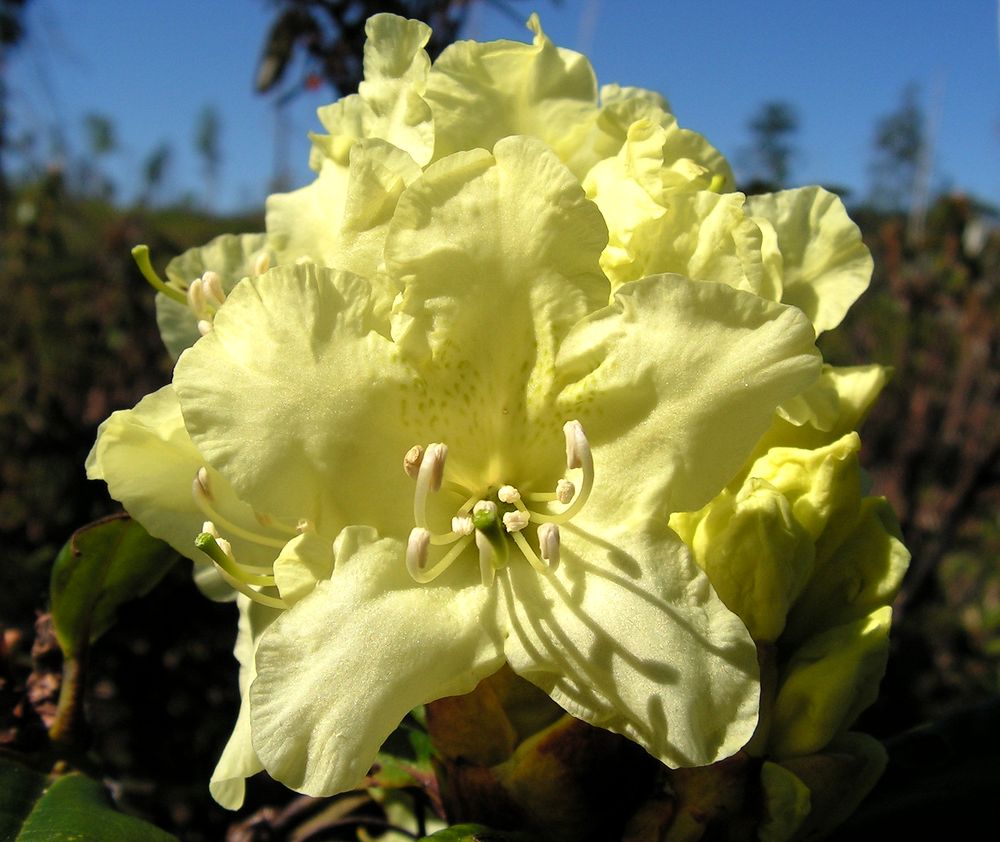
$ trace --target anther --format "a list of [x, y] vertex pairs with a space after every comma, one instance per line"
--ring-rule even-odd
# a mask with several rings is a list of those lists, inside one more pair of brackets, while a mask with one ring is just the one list
[[420, 445], [415, 445], [406, 452], [403, 461], [403, 468], [406, 475], [413, 479], [416, 479], [424, 454], [424, 448]]
[[563, 478], [558, 481], [556, 488], [556, 499], [561, 503], [566, 504], [570, 503], [574, 496], [576, 491], [575, 486], [572, 481]]
[[440, 489], [448, 450], [446, 444], [434, 443], [428, 446], [421, 464], [421, 473], [422, 475], [426, 465], [429, 486], [429, 490], [436, 493]]
[[[226, 294], [223, 288], [221, 278], [216, 272], [208, 270], [200, 277], [192, 281], [187, 290], [186, 299], [187, 306], [198, 320], [199, 331], [204, 335], [210, 330], [211, 322], [215, 314], [222, 306], [226, 299]], [[208, 330], [202, 326], [202, 321], [209, 325]]]
[[197, 322], [197, 327], [201, 336], [205, 336], [212, 332], [213, 328], [212, 322], [208, 320], [202, 319]]
[[209, 476], [206, 468], [203, 466], [197, 470], [193, 483], [192, 490], [196, 496], [203, 495], [207, 500], [212, 501], [212, 496], [209, 487]]
[[513, 505], [521, 499], [521, 496], [519, 492], [514, 486], [508, 485], [504, 485], [497, 490], [497, 497], [501, 502]]
[[263, 252], [255, 258], [252, 269], [252, 274], [255, 276], [263, 274], [270, 268], [270, 256], [268, 252]]
[[[220, 549], [231, 563], [235, 565], [236, 563], [235, 557], [232, 548], [231, 543], [225, 539], [217, 536], [216, 542]], [[273, 584], [273, 577], [272, 582]]]
[[426, 506], [428, 493], [440, 490], [448, 448], [442, 443], [432, 443], [427, 446], [422, 458], [417, 475], [414, 497], [414, 521], [417, 527], [427, 528]]
[[569, 469], [582, 468], [585, 455], [589, 457], [589, 444], [579, 421], [573, 420], [565, 423], [563, 427], [566, 445], [566, 462]]
[[190, 285], [187, 292], [187, 302], [190, 309], [196, 316], [204, 316], [206, 308], [206, 295], [202, 280], [201, 278], [196, 278]]
[[426, 528], [416, 527], [411, 530], [408, 540], [406, 554], [406, 565], [408, 571], [415, 580], [426, 568], [429, 553], [431, 533]]
[[530, 517], [528, 513], [518, 510], [504, 513], [502, 519], [503, 523], [508, 533], [520, 532], [528, 525]]
[[464, 536], [452, 545], [448, 552], [430, 568], [427, 567], [431, 537], [429, 531], [420, 527], [416, 527], [411, 531], [408, 541], [406, 555], [406, 564], [407, 570], [413, 579], [420, 584], [426, 584], [441, 575], [461, 554], [469, 545], [473, 539], [471, 535]]
[[475, 528], [472, 518], [466, 515], [460, 515], [452, 518], [452, 531], [457, 534], [463, 536], [471, 534]]
[[580, 469], [582, 473], [582, 481], [579, 491], [566, 508], [561, 512], [552, 514], [531, 512], [532, 520], [541, 523], [563, 523], [568, 521], [582, 509], [590, 495], [594, 481], [594, 463], [588, 440], [579, 421], [567, 421], [563, 428], [566, 441], [567, 468], [572, 469]]
[[556, 524], [548, 523], [542, 523], [537, 530], [541, 558], [551, 567], [558, 564], [560, 553], [560, 533], [559, 528]]
[[206, 304], [217, 310], [225, 301], [226, 295], [222, 286], [221, 278], [216, 272], [209, 270], [202, 275], [201, 284]]

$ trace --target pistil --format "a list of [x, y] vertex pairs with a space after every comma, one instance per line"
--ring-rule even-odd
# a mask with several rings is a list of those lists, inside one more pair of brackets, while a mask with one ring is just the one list
[[[590, 446], [581, 424], [574, 420], [566, 423], [563, 428], [566, 441], [566, 461], [568, 470], [579, 469], [582, 473], [582, 484], [577, 494], [563, 511], [556, 513], [531, 512], [531, 520], [540, 523], [566, 523], [582, 510], [588, 499], [594, 483], [594, 465]], [[563, 492], [567, 490], [564, 485]]]
[[236, 560], [229, 542], [218, 536], [212, 523], [206, 523], [203, 532], [197, 536], [194, 543], [213, 563], [220, 574], [231, 586], [251, 599], [266, 606], [285, 609], [288, 605], [280, 599], [261, 592], [252, 586], [275, 587], [274, 575], [259, 575], [250, 572], [246, 566], [239, 564]]
[[134, 247], [131, 251], [134, 260], [141, 273], [148, 283], [159, 292], [181, 304], [187, 304], [187, 297], [184, 291], [162, 280], [152, 267], [148, 246], [142, 244]]
[[430, 536], [429, 531], [420, 527], [416, 527], [411, 530], [407, 546], [406, 559], [407, 569], [413, 579], [420, 584], [425, 584], [432, 581], [448, 569], [451, 565], [473, 540], [472, 535], [467, 535], [459, 539], [441, 559], [428, 569], [427, 564], [429, 556]]

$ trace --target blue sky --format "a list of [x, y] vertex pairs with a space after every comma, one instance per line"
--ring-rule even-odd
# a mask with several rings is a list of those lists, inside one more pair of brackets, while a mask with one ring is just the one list
[[[682, 126], [702, 132], [738, 165], [738, 152], [748, 141], [747, 122], [763, 101], [781, 99], [795, 105], [801, 120], [793, 182], [847, 185], [860, 197], [866, 192], [875, 120], [898, 106], [904, 86], [914, 82], [920, 89], [934, 139], [934, 184], [968, 191], [1000, 205], [1000, 50], [998, 46], [997, 0], [772, 0], [763, 3], [740, 0], [576, 0], [510, 3], [526, 17], [533, 8], [540, 12], [545, 30], [558, 44], [587, 52], [600, 81], [655, 88], [667, 96]], [[168, 198], [188, 193], [204, 199], [205, 186], [194, 144], [195, 117], [208, 105], [221, 116], [223, 159], [215, 209], [253, 208], [262, 202], [275, 166], [276, 142], [287, 145], [287, 158], [295, 185], [308, 182], [306, 132], [318, 128], [314, 110], [331, 96], [325, 91], [302, 94], [278, 122], [272, 100], [252, 93], [254, 71], [273, 9], [261, 0], [31, 0], [27, 43], [9, 59], [13, 134], [28, 130], [44, 136], [57, 123], [76, 156], [84, 151], [82, 119], [90, 111], [113, 118], [122, 147], [103, 164], [126, 201], [140, 185], [142, 161], [162, 141], [173, 148]], [[472, 12], [464, 37], [529, 39], [524, 27], [482, 4]]]

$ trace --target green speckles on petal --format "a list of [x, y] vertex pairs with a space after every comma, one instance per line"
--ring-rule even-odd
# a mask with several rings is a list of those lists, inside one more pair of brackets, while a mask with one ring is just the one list
[[519, 137], [499, 141], [493, 155], [483, 150], [459, 153], [434, 164], [401, 197], [386, 242], [386, 267], [403, 292], [394, 309], [392, 336], [406, 357], [419, 367], [429, 384], [425, 402], [439, 401], [443, 438], [462, 452], [519, 449], [541, 433], [558, 436], [564, 417], [550, 417], [553, 366], [558, 344], [580, 318], [607, 302], [608, 286], [597, 261], [606, 240], [606, 230], [597, 208], [586, 200], [578, 183], [549, 150], [536, 140]]

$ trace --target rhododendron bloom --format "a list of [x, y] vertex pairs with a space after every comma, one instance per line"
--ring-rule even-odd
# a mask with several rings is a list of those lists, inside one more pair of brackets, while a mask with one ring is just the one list
[[[660, 99], [645, 92], [616, 88], [599, 107], [589, 65], [537, 35], [534, 45], [457, 45], [430, 68], [421, 25], [380, 15], [370, 21], [364, 86], [321, 115], [331, 135], [314, 139], [315, 184], [269, 201], [267, 239], [228, 244], [217, 284], [206, 252], [189, 261], [201, 284], [173, 348], [182, 348], [171, 385], [105, 422], [87, 465], [146, 527], [200, 563], [213, 593], [226, 584], [263, 607], [255, 622], [242, 596], [243, 711], [212, 788], [231, 807], [242, 800], [242, 779], [260, 768], [303, 793], [328, 794], [358, 785], [385, 739], [411, 708], [470, 690], [506, 663], [581, 720], [624, 734], [670, 766], [706, 764], [736, 752], [753, 734], [758, 710], [757, 650], [742, 621], [724, 605], [667, 522], [670, 513], [703, 507], [736, 475], [782, 404], [807, 390], [820, 372], [813, 324], [805, 313], [732, 278], [740, 260], [684, 262], [609, 280], [609, 222], [581, 181], [596, 165], [617, 155], [632, 122], [658, 115], [660, 150], [675, 150], [663, 190], [720, 189], [730, 177], [722, 157], [693, 133], [682, 133]], [[740, 231], [763, 230], [740, 216]]]

